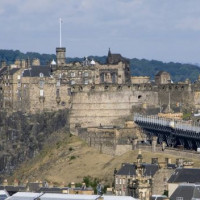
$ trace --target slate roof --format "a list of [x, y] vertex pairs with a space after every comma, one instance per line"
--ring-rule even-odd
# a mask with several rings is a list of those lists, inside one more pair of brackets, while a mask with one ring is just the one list
[[26, 187], [25, 189], [25, 186], [8, 186], [10, 185], [6, 186], [2, 186], [1, 184], [0, 189], [1, 190], [6, 190], [10, 196], [11, 195], [12, 195], [20, 191], [25, 191]]
[[[136, 165], [134, 164], [124, 163], [126, 164], [123, 164], [121, 168], [120, 168], [116, 174], [117, 175], [126, 175], [135, 176], [136, 174]], [[146, 176], [154, 176], [155, 174], [159, 168], [160, 167], [156, 164], [150, 164], [144, 163], [141, 165], [143, 165], [145, 169], [144, 174]]]
[[51, 75], [51, 70], [50, 66], [31, 66], [31, 68], [27, 69], [25, 69], [23, 73], [23, 77], [40, 77], [40, 73], [41, 73], [45, 76], [43, 77], [50, 77]]
[[0, 68], [0, 75], [2, 75], [7, 71], [8, 67], [6, 66], [7, 67]]
[[175, 200], [179, 199], [176, 197], [183, 197], [184, 200], [199, 199], [200, 199], [200, 185], [190, 184], [180, 184], [178, 187], [170, 197], [170, 200]]
[[190, 183], [196, 183], [200, 182], [200, 169], [198, 168], [177, 168], [171, 176], [168, 181], [168, 183], [185, 183], [183, 182]]
[[21, 69], [19, 68], [14, 68], [9, 70], [9, 74], [12, 75], [19, 70]]
[[56, 187], [49, 188], [45, 187], [42, 187], [38, 190], [36, 191], [40, 193], [42, 192], [45, 193], [61, 193], [64, 191], [62, 190], [67, 190], [70, 188], [66, 187], [62, 188]]

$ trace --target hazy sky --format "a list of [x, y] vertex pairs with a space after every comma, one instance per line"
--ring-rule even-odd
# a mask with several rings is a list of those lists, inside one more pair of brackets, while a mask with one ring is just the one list
[[59, 17], [63, 18], [62, 31], [63, 39], [63, 44], [67, 49], [67, 57], [95, 55], [101, 56], [106, 55], [109, 47], [113, 53], [121, 53], [123, 56], [131, 58], [138, 58], [155, 59], [165, 61], [172, 61], [196, 63], [200, 63], [200, 0], [0, 0], [0, 49], [17, 49], [23, 52], [31, 51], [43, 53], [55, 53], [55, 49], [59, 44]]

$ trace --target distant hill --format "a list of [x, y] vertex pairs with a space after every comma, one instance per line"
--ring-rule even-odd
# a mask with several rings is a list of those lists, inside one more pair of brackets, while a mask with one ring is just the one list
[[[183, 81], [188, 78], [193, 82], [193, 81], [197, 80], [198, 77], [200, 73], [200, 69], [197, 65], [189, 64], [174, 63], [174, 62], [165, 63], [160, 61], [152, 60], [151, 61], [144, 59], [139, 60], [141, 59], [132, 58], [134, 59], [130, 59], [131, 73], [134, 76], [150, 76], [153, 80], [155, 75], [158, 71], [166, 71], [170, 73], [174, 82]], [[57, 59], [55, 54], [40, 54], [35, 52], [31, 52], [23, 53], [18, 50], [0, 50], [0, 60], [6, 60], [8, 64], [12, 63], [17, 59], [25, 59], [29, 58], [31, 59], [35, 58], [39, 58], [41, 62], [42, 66], [53, 59]], [[106, 61], [106, 56], [89, 56], [89, 58], [99, 62], [101, 63], [105, 63]], [[75, 57], [77, 58], [67, 58], [67, 62], [83, 61], [83, 58], [79, 58]]]

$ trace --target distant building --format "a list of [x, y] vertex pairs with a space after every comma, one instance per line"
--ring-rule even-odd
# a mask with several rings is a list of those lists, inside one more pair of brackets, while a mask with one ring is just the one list
[[173, 195], [172, 194], [180, 184], [185, 183], [189, 183], [193, 184], [198, 183], [200, 182], [200, 168], [177, 168], [171, 176], [168, 181], [168, 188], [169, 196]]
[[115, 173], [115, 189], [116, 195], [120, 196], [129, 195], [134, 197], [137, 198], [146, 197], [143, 199], [149, 199], [152, 193], [152, 178], [158, 170], [160, 165], [156, 164], [151, 164], [143, 163], [143, 159], [140, 151], [137, 158], [137, 162], [132, 164], [128, 163], [123, 163], [121, 168]]
[[158, 72], [155, 76], [155, 83], [158, 84], [167, 84], [171, 83], [171, 78], [169, 73], [164, 71], [162, 71]]
[[180, 184], [172, 194], [170, 197], [170, 200], [199, 200], [200, 198], [200, 184], [195, 184], [183, 183], [185, 184]]

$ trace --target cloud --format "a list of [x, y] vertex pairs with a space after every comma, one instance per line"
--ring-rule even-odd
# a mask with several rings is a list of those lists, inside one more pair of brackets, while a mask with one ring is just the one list
[[[19, 49], [23, 51], [32, 51], [53, 52], [55, 47], [58, 43], [59, 39], [59, 17], [63, 18], [63, 43], [73, 49], [74, 55], [82, 55], [87, 51], [92, 54], [103, 54], [103, 49], [114, 46], [119, 51], [123, 54], [129, 55], [138, 53], [136, 49], [140, 50], [140, 54], [149, 57], [156, 57], [159, 51], [159, 57], [174, 56], [177, 54], [172, 50], [176, 48], [170, 48], [170, 43], [176, 44], [177, 40], [181, 44], [190, 46], [184, 42], [188, 39], [193, 43], [200, 41], [199, 35], [195, 33], [200, 30], [200, 0], [194, 0], [190, 1], [186, 0], [109, 0], [27, 0], [0, 0], [0, 24], [4, 25], [1, 31], [0, 48], [10, 48]], [[152, 47], [160, 49], [154, 54]], [[163, 51], [160, 50], [163, 45]]]

